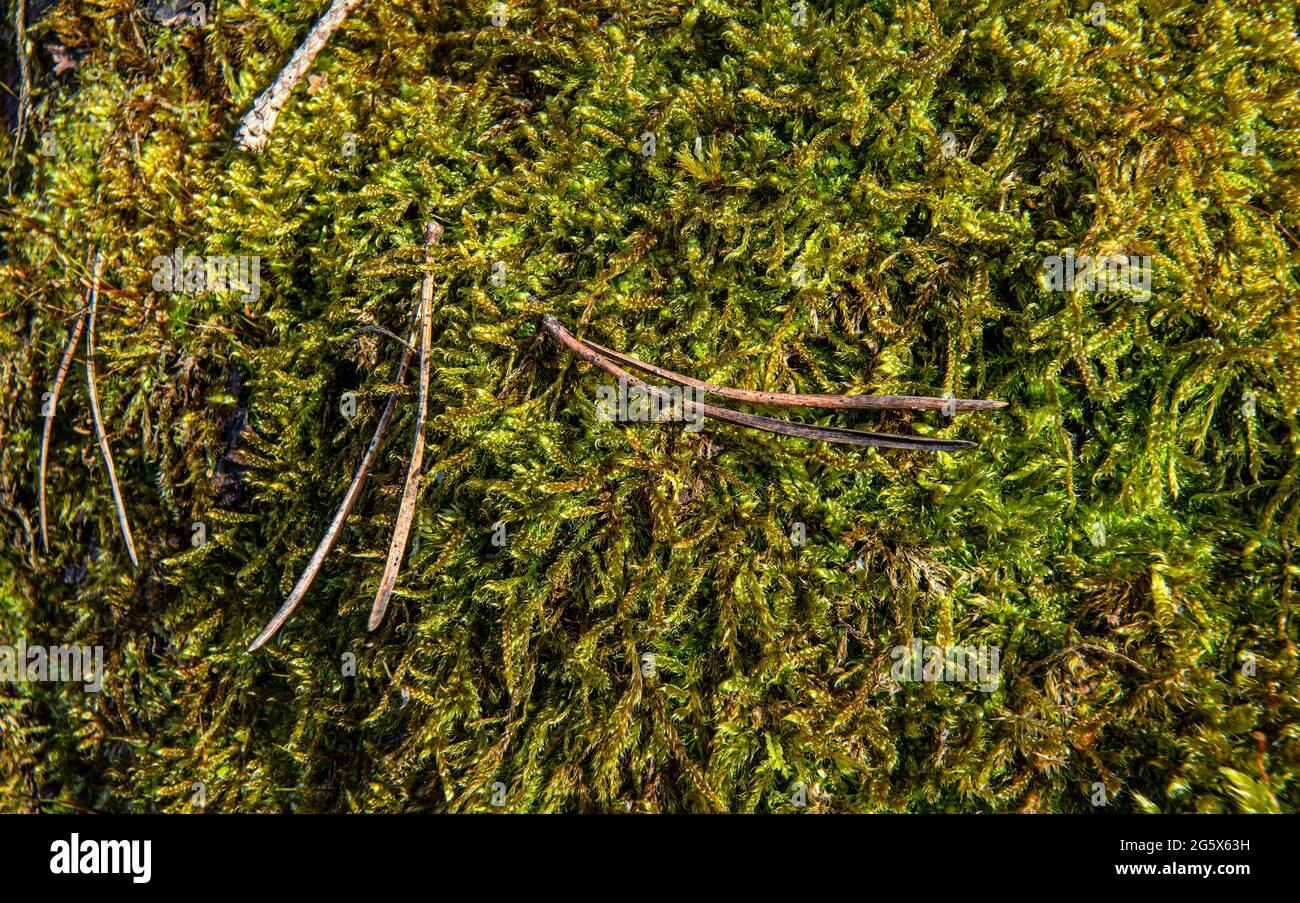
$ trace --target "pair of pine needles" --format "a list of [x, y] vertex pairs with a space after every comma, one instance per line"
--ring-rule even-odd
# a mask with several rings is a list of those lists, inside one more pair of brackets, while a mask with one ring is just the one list
[[[428, 409], [433, 283], [431, 268], [433, 249], [443, 233], [442, 225], [431, 221], [426, 226], [426, 268], [416, 313], [416, 323], [405, 346], [395, 381], [399, 387], [404, 383], [417, 338], [419, 343], [419, 393], [413, 446], [385, 568], [370, 614], [368, 627], [372, 632], [381, 622], [394, 589], [412, 526], [425, 447], [424, 435]], [[304, 597], [317, 575], [324, 561], [336, 543], [343, 525], [350, 514], [378, 452], [396, 405], [397, 394], [389, 397], [361, 463], [329, 527], [285, 602], [249, 647], [249, 652], [257, 650], [278, 632]]]
[[[659, 404], [672, 405], [672, 400], [665, 388], [649, 384], [628, 373], [620, 364], [700, 392], [743, 403], [831, 409], [907, 410], [915, 411], [939, 410], [948, 413], [991, 410], [1004, 407], [1006, 402], [975, 399], [937, 398], [921, 396], [805, 394], [755, 391], [715, 385], [650, 364], [588, 340], [576, 338], [551, 314], [542, 317], [542, 328], [565, 350], [649, 395]], [[699, 403], [699, 412], [712, 419], [778, 434], [841, 444], [923, 451], [959, 451], [976, 447], [974, 442], [808, 425]]]
[[44, 552], [48, 554], [48, 543], [46, 501], [46, 477], [48, 448], [60, 393], [69, 370], [76, 346], [84, 330], [86, 337], [85, 353], [87, 386], [90, 411], [99, 447], [106, 466], [120, 529], [133, 567], [138, 568], [138, 558], [118, 482], [110, 445], [103, 424], [97, 396], [94, 354], [95, 319], [104, 260], [102, 251], [96, 250], [89, 303], [78, 315], [60, 362], [49, 398], [43, 407], [44, 421], [39, 460], [38, 498], [39, 524]]

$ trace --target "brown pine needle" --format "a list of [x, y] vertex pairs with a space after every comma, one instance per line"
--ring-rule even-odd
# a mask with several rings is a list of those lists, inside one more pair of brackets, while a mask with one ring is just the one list
[[80, 338], [86, 322], [86, 311], [82, 310], [78, 315], [61, 359], [45, 413], [39, 459], [38, 499], [39, 521], [43, 552], [48, 554], [47, 520], [46, 507], [46, 476], [48, 448], [61, 388], [69, 370], [75, 347]]
[[[424, 429], [427, 416], [430, 372], [431, 324], [431, 311], [433, 280], [431, 269], [427, 269], [422, 283], [420, 307], [420, 370], [419, 393], [413, 448], [384, 573], [374, 601], [368, 624], [368, 630], [374, 631], [382, 620], [397, 579], [413, 520], [425, 446]], [[432, 268], [432, 251], [443, 231], [441, 225], [432, 221], [427, 224], [426, 241], [426, 268]]]
[[617, 362], [682, 385], [691, 386], [720, 397], [748, 403], [841, 409], [943, 410], [946, 404], [953, 411], [973, 411], [997, 409], [1006, 406], [1006, 402], [976, 399], [955, 399], [920, 396], [803, 394], [754, 391], [715, 385], [644, 362], [586, 339], [578, 339], [581, 343]]
[[138, 559], [117, 479], [111, 451], [102, 421], [97, 398], [94, 358], [94, 328], [98, 294], [103, 264], [102, 252], [96, 251], [91, 298], [87, 320], [86, 368], [89, 400], [92, 418], [100, 448], [107, 468], [111, 490], [123, 536], [133, 567], [138, 568]]
[[[740, 412], [700, 403], [699, 409], [703, 415], [721, 421], [783, 435], [850, 445], [928, 451], [957, 451], [976, 447], [976, 443], [963, 440], [951, 440], [814, 426]], [[633, 376], [600, 353], [578, 340], [549, 313], [542, 317], [543, 328], [563, 347], [571, 353], [635, 387], [647, 392], [659, 402], [671, 404], [672, 400], [662, 388], [648, 384]]]
[[[256, 651], [278, 632], [308, 591], [324, 561], [336, 543], [342, 527], [358, 497], [369, 470], [377, 456], [384, 435], [394, 412], [398, 397], [395, 392], [389, 397], [364, 456], [333, 520], [309, 562], [285, 602], [249, 647], [248, 652]], [[418, 326], [412, 330], [409, 340], [405, 343], [395, 382], [399, 386], [404, 384], [418, 332]], [[419, 317], [420, 301], [416, 310], [417, 322]]]

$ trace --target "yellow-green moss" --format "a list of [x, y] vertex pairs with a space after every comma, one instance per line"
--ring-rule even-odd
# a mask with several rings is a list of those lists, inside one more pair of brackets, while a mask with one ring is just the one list
[[[236, 123], [320, 15], [322, 2], [219, 3], [207, 27], [161, 26], [141, 8], [67, 3], [30, 12], [33, 111], [0, 220], [0, 516], [0, 641], [102, 643], [109, 667], [102, 696], [55, 684], [0, 685], [0, 809], [189, 811], [201, 781], [208, 810], [491, 810], [494, 783], [511, 811], [783, 811], [800, 781], [810, 809], [828, 811], [1083, 811], [1104, 783], [1111, 808], [1183, 811], [1295, 808], [1300, 746], [1291, 587], [1298, 502], [1296, 293], [1300, 54], [1290, 10], [1251, 3], [1107, 2], [1102, 25], [1084, 3], [810, 3], [803, 27], [785, 3], [510, 1], [507, 25], [492, 27], [488, 4], [365, 2], [320, 56], [259, 157], [233, 149]], [[792, 391], [914, 393], [1007, 399], [1006, 412], [960, 418], [826, 415], [825, 422], [972, 437], [981, 448], [958, 456], [849, 451], [709, 424], [702, 433], [601, 423], [594, 415], [595, 376], [553, 351], [536, 332], [542, 307], [608, 344], [715, 382]], [[368, 323], [403, 334], [422, 270], [421, 222], [435, 216], [448, 227], [437, 257], [430, 455], [409, 557], [383, 629], [364, 631], [396, 507], [415, 405], [408, 389], [364, 496], [304, 605], [267, 650], [243, 651], [301, 572], [364, 451], [399, 351]], [[99, 390], [143, 564], [131, 572], [87, 419], [80, 358], [64, 390], [50, 451], [50, 553], [35, 534], [40, 413], [97, 247], [109, 257], [98, 334]], [[916, 639], [1000, 648], [1002, 685], [990, 694], [965, 684], [888, 684], [889, 649]], [[152, 260], [175, 250], [261, 257], [259, 298], [154, 292]], [[1044, 257], [1066, 250], [1150, 256], [1153, 294], [1048, 292], [1039, 279]], [[47, 44], [75, 48], [76, 70], [53, 76]], [[340, 415], [342, 393], [358, 393], [358, 418]]]

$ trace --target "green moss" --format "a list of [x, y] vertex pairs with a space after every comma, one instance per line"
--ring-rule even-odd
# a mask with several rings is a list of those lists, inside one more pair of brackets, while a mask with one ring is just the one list
[[[1300, 50], [1288, 12], [1239, 3], [1109, 3], [1098, 27], [1085, 4], [812, 2], [802, 28], [784, 3], [512, 1], [506, 27], [491, 27], [487, 3], [365, 3], [314, 63], [322, 84], [294, 92], [262, 156], [233, 149], [237, 121], [308, 31], [324, 4], [223, 4], [206, 28], [161, 27], [142, 13], [71, 3], [33, 13], [33, 118], [0, 219], [1, 499], [0, 640], [103, 644], [109, 672], [102, 696], [59, 684], [0, 685], [0, 809], [188, 811], [201, 781], [209, 810], [489, 810], [498, 781], [511, 811], [784, 811], [797, 781], [817, 811], [1086, 811], [1100, 781], [1114, 810], [1294, 810], [1300, 761], [1292, 561], [1298, 505], [1296, 292]], [[953, 394], [1009, 400], [1005, 412], [959, 418], [826, 414], [822, 422], [972, 437], [981, 448], [958, 456], [854, 451], [709, 424], [701, 433], [600, 423], [592, 405], [599, 377], [553, 350], [536, 330], [542, 308], [604, 343], [718, 383], [795, 391]], [[422, 271], [422, 222], [433, 216], [448, 227], [437, 256], [429, 460], [408, 560], [383, 628], [364, 632], [397, 505], [415, 406], [409, 388], [355, 515], [298, 614], [266, 650], [243, 651], [299, 575], [361, 458], [395, 369], [398, 346], [363, 325], [404, 333]], [[88, 422], [80, 354], [61, 399], [49, 462], [50, 552], [41, 555], [35, 528], [40, 415], [96, 246], [109, 258], [97, 340], [99, 391], [143, 565], [132, 573]], [[890, 649], [914, 640], [1000, 648], [1002, 684], [990, 694], [963, 683], [889, 684]], [[154, 292], [152, 260], [175, 250], [261, 257], [261, 296]], [[1151, 257], [1152, 294], [1047, 291], [1040, 279], [1043, 258], [1066, 250]], [[43, 46], [76, 47], [77, 71], [53, 77]], [[341, 416], [342, 393], [357, 392], [358, 417]]]

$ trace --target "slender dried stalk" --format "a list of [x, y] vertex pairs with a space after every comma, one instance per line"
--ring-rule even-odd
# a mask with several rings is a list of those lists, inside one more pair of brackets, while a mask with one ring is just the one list
[[27, 121], [30, 105], [30, 88], [31, 82], [30, 61], [26, 46], [27, 41], [25, 0], [16, 0], [14, 12], [15, 45], [19, 66], [19, 90], [17, 130], [12, 149], [11, 158], [6, 174], [7, 191], [12, 191], [12, 171], [16, 164], [18, 154], [25, 142]]
[[132, 565], [138, 569], [138, 559], [117, 479], [111, 451], [101, 417], [97, 398], [94, 356], [94, 328], [101, 273], [103, 268], [103, 253], [97, 250], [95, 259], [91, 298], [87, 320], [86, 368], [89, 400], [93, 423], [108, 473], [110, 485], [119, 523]]
[[[419, 394], [413, 448], [385, 569], [372, 608], [368, 623], [368, 630], [374, 631], [382, 620], [397, 579], [413, 520], [425, 445], [425, 424], [427, 416], [430, 373], [431, 311], [433, 287], [432, 271], [427, 269], [422, 283], [420, 307], [420, 369]], [[426, 241], [426, 266], [431, 268], [433, 248], [442, 234], [443, 228], [435, 221], [427, 224]]]
[[[699, 409], [704, 415], [721, 421], [774, 433], [841, 444], [927, 451], [958, 451], [975, 447], [976, 443], [963, 440], [947, 440], [807, 425], [700, 404]], [[551, 315], [547, 314], [542, 317], [543, 328], [563, 347], [571, 353], [635, 387], [647, 392], [660, 403], [669, 404], [672, 400], [662, 388], [648, 384], [633, 376], [600, 353], [578, 340]]]
[[[390, 395], [362, 460], [335, 516], [309, 562], [284, 603], [249, 647], [248, 652], [256, 651], [278, 632], [308, 591], [324, 561], [336, 543], [342, 527], [357, 499], [370, 469], [377, 456], [384, 435], [394, 412], [398, 397], [395, 393]], [[421, 302], [417, 302], [415, 317], [418, 325], [411, 331], [409, 340], [405, 344], [394, 384], [400, 386], [404, 384], [417, 337]]]
[[43, 552], [48, 554], [47, 520], [46, 507], [46, 478], [48, 447], [61, 388], [69, 370], [75, 347], [82, 333], [86, 320], [86, 311], [83, 310], [78, 316], [61, 359], [45, 413], [39, 461], [38, 498], [39, 522]]
[[275, 80], [260, 96], [243, 119], [235, 141], [241, 149], [259, 151], [267, 144], [279, 114], [298, 82], [310, 67], [315, 57], [346, 18], [362, 0], [333, 0], [331, 6], [316, 24]]
[[644, 362], [586, 339], [578, 339], [585, 345], [615, 361], [670, 381], [700, 389], [709, 394], [737, 401], [750, 403], [840, 409], [889, 409], [922, 411], [947, 409], [957, 411], [974, 411], [998, 409], [1006, 406], [1006, 402], [988, 400], [939, 398], [920, 396], [802, 394], [754, 391], [715, 385]]

